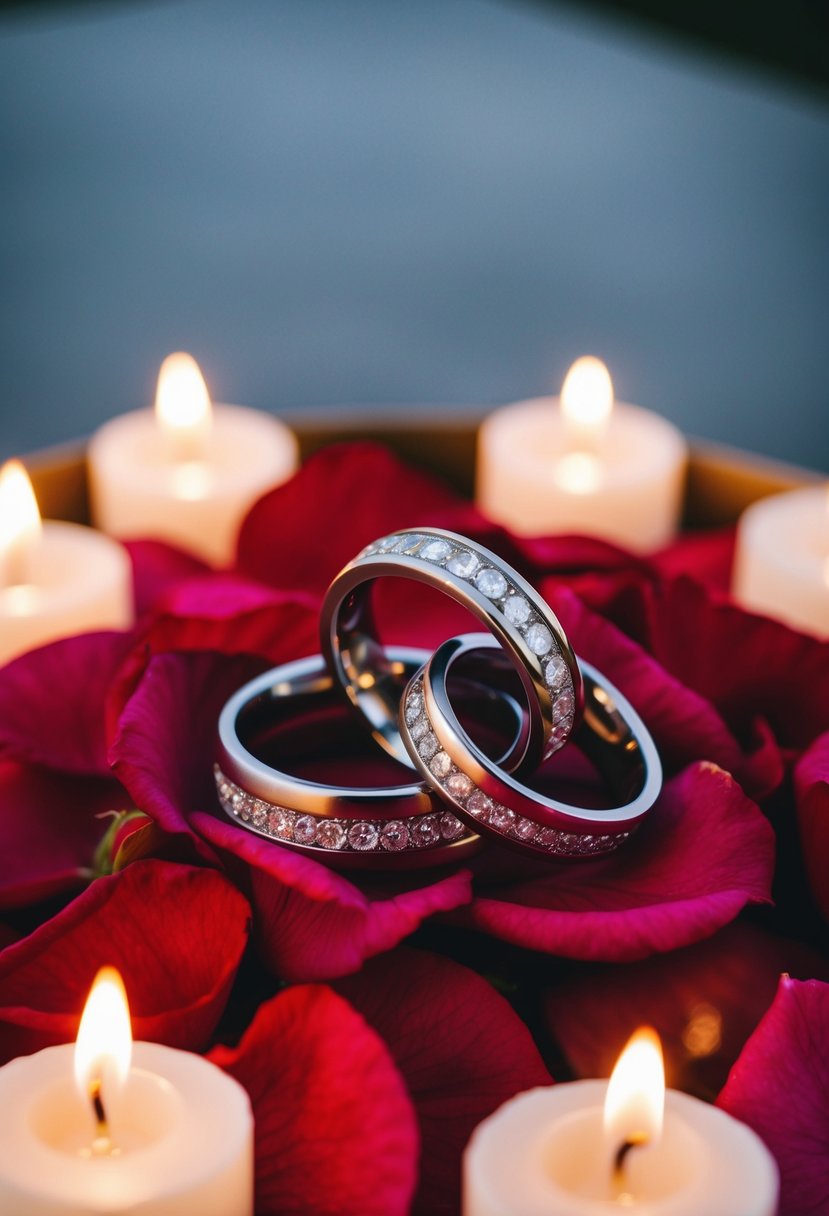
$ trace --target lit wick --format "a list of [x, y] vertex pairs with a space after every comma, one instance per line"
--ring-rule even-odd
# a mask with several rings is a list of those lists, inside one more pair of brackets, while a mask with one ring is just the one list
[[655, 1144], [661, 1136], [664, 1108], [665, 1083], [661, 1044], [655, 1031], [642, 1027], [631, 1039], [620, 1056], [609, 1081], [604, 1111], [604, 1128], [612, 1153], [612, 1187], [614, 1200], [621, 1206], [630, 1206], [634, 1201], [626, 1175], [631, 1150]]
[[102, 1097], [102, 1082], [100, 1076], [90, 1083], [90, 1098], [96, 1122], [96, 1133], [91, 1146], [91, 1155], [98, 1156], [109, 1156], [116, 1155], [118, 1151], [111, 1139], [108, 1120]]

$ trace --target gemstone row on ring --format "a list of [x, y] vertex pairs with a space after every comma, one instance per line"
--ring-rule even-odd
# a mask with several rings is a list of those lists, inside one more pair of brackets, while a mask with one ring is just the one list
[[225, 776], [218, 765], [214, 765], [214, 774], [219, 801], [225, 813], [277, 841], [290, 842], [334, 852], [360, 852], [399, 853], [424, 849], [452, 843], [470, 835], [469, 829], [451, 812], [417, 815], [401, 820], [380, 821], [359, 819], [336, 819], [297, 812], [265, 801], [245, 791]]
[[489, 796], [475, 784], [469, 776], [455, 765], [448, 753], [441, 748], [426, 708], [422, 678], [412, 683], [406, 693], [404, 713], [408, 733], [420, 757], [447, 796], [460, 806], [477, 821], [490, 826], [500, 833], [548, 854], [570, 857], [595, 856], [613, 851], [630, 837], [629, 831], [612, 834], [575, 833], [541, 825], [521, 815]]
[[552, 632], [528, 599], [503, 571], [489, 564], [470, 547], [459, 545], [441, 536], [413, 532], [391, 534], [372, 543], [361, 552], [360, 557], [400, 553], [446, 569], [452, 574], [473, 584], [523, 637], [529, 648], [538, 658], [552, 701], [552, 728], [546, 756], [564, 744], [572, 729], [575, 715], [575, 698], [571, 674]]

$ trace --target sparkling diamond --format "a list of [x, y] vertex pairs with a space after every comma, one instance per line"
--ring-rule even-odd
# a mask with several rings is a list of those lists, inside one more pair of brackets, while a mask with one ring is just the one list
[[411, 829], [412, 842], [419, 847], [427, 847], [435, 844], [441, 839], [441, 829], [438, 815], [427, 815], [416, 820]]
[[556, 829], [550, 828], [540, 828], [536, 834], [536, 843], [543, 847], [553, 851], [557, 851], [560, 840], [560, 834]]
[[419, 556], [432, 562], [439, 563], [443, 561], [449, 556], [452, 551], [452, 546], [447, 542], [441, 539], [435, 539], [428, 542], [420, 552]]
[[534, 841], [539, 827], [532, 821], [521, 816], [517, 816], [512, 827], [513, 834], [519, 839], [525, 842], [530, 842]]
[[460, 800], [466, 797], [473, 791], [474, 787], [473, 783], [467, 775], [461, 772], [456, 772], [449, 775], [445, 783], [445, 787], [447, 791], [451, 796]]
[[293, 834], [296, 841], [302, 844], [311, 844], [315, 839], [317, 831], [317, 824], [315, 819], [309, 815], [299, 816], [295, 821]]
[[574, 695], [568, 690], [563, 690], [556, 699], [554, 709], [554, 721], [559, 720], [572, 715], [575, 707]]
[[494, 803], [488, 817], [488, 822], [495, 828], [500, 831], [505, 832], [509, 831], [513, 824], [515, 819], [515, 812], [499, 803]]
[[460, 838], [465, 832], [464, 824], [454, 815], [450, 812], [444, 812], [440, 817], [439, 823], [442, 837], [446, 840], [452, 841]]
[[442, 779], [448, 776], [452, 768], [452, 762], [450, 757], [445, 751], [438, 751], [431, 760], [429, 766], [432, 772], [438, 779]]
[[366, 821], [358, 821], [352, 825], [348, 832], [348, 842], [353, 849], [360, 851], [367, 851], [375, 848], [378, 842], [378, 831], [375, 825]]
[[422, 758], [427, 761], [431, 759], [439, 749], [439, 744], [434, 734], [430, 731], [425, 734], [418, 743], [418, 751]]
[[491, 810], [492, 804], [490, 799], [480, 790], [476, 790], [470, 796], [467, 801], [466, 806], [467, 811], [479, 819], [485, 819]]
[[346, 832], [342, 825], [336, 821], [327, 820], [320, 823], [317, 830], [317, 843], [328, 849], [337, 850], [343, 848], [346, 840]]
[[548, 653], [552, 647], [553, 641], [552, 635], [549, 629], [544, 625], [540, 623], [535, 623], [528, 628], [525, 635], [526, 642], [532, 652], [538, 656], [542, 656]]
[[377, 541], [375, 547], [378, 552], [389, 552], [398, 544], [401, 538], [396, 534], [387, 536]]
[[485, 568], [479, 572], [475, 580], [476, 587], [489, 599], [496, 600], [504, 596], [507, 590], [507, 582], [503, 575], [498, 571], [492, 568]]
[[270, 811], [268, 818], [268, 829], [274, 835], [285, 838], [289, 838], [292, 836], [295, 817], [293, 813], [283, 808], [275, 808]]
[[417, 719], [410, 727], [410, 737], [416, 742], [420, 740], [430, 729], [430, 725], [427, 718], [424, 716]]
[[410, 553], [418, 547], [422, 543], [425, 538], [422, 534], [411, 534], [404, 537], [401, 543], [398, 547], [397, 551], [404, 553]]
[[553, 688], [558, 688], [563, 684], [567, 676], [568, 672], [567, 666], [564, 660], [559, 656], [555, 656], [547, 662], [545, 669], [545, 681]]
[[451, 572], [463, 578], [471, 578], [479, 568], [480, 562], [477, 556], [471, 552], [466, 550], [462, 550], [447, 562], [447, 569]]
[[418, 692], [414, 692], [409, 695], [406, 702], [405, 717], [407, 724], [411, 725], [420, 715], [423, 710], [424, 703], [422, 695]]
[[251, 821], [255, 827], [262, 829], [266, 827], [268, 820], [268, 814], [269, 808], [264, 802], [257, 800], [252, 804], [251, 815]]
[[515, 625], [520, 625], [526, 623], [530, 615], [530, 604], [523, 596], [515, 595], [506, 599], [504, 606], [504, 614], [511, 623]]
[[380, 834], [380, 841], [383, 848], [391, 852], [397, 852], [405, 849], [409, 841], [409, 830], [405, 823], [398, 821], [389, 821], [383, 827]]

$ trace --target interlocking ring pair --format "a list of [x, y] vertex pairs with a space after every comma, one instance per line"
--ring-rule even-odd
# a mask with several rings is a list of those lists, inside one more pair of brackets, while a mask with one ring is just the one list
[[[438, 529], [400, 530], [369, 545], [337, 575], [327, 591], [321, 614], [321, 655], [283, 665], [244, 685], [226, 704], [220, 716], [215, 778], [222, 810], [248, 830], [342, 867], [403, 868], [438, 864], [475, 852], [486, 838], [550, 860], [594, 857], [611, 852], [625, 842], [657, 799], [661, 786], [661, 764], [650, 734], [630, 704], [595, 668], [576, 658], [555, 615], [534, 589], [512, 568], [487, 549], [458, 534]], [[278, 755], [293, 745], [284, 735], [315, 710], [328, 726], [342, 689], [387, 754], [416, 774], [397, 786], [355, 788], [323, 784], [287, 773]], [[433, 652], [381, 645], [374, 622], [373, 588], [386, 576], [415, 580], [449, 595], [483, 623], [488, 631], [448, 639]], [[594, 764], [612, 796], [612, 807], [573, 806], [526, 784], [531, 775], [569, 740]], [[503, 753], [497, 762], [490, 757], [495, 738]], [[322, 730], [312, 737], [325, 750]], [[540, 770], [552, 777], [556, 764]]]

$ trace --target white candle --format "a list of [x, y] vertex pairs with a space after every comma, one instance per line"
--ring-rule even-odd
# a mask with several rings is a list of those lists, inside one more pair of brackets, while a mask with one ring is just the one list
[[[670, 1091], [654, 1095], [641, 1082], [653, 1079], [656, 1069], [642, 1060], [647, 1053], [635, 1035], [609, 1082], [590, 1080], [531, 1090], [506, 1103], [476, 1129], [464, 1156], [464, 1216], [606, 1216], [619, 1211], [640, 1216], [775, 1216], [779, 1184], [777, 1167], [764, 1145], [751, 1130], [718, 1109], [682, 1093]], [[616, 1084], [619, 1070], [628, 1074], [622, 1081], [622, 1094]]]
[[88, 527], [57, 521], [42, 522], [31, 484], [21, 463], [12, 460], [0, 469], [0, 663], [4, 663], [25, 651], [72, 634], [99, 629], [124, 629], [133, 621], [132, 574], [129, 558], [121, 545]]
[[[102, 1021], [90, 1027], [91, 1049], [83, 1059], [83, 1042], [58, 1046], [12, 1061], [0, 1070], [0, 1210], [14, 1216], [86, 1216], [103, 1213], [143, 1216], [253, 1216], [252, 1116], [247, 1094], [237, 1082], [200, 1056], [151, 1043], [130, 1043], [128, 1014], [112, 1015], [113, 1001], [105, 997]], [[93, 992], [117, 986], [113, 977], [101, 972]], [[95, 1114], [92, 1097], [97, 1091], [106, 1123]], [[131, 1055], [124, 1053], [123, 1016]], [[115, 1029], [114, 1041], [106, 1040], [107, 1029]], [[73, 1055], [77, 1056], [77, 1072], [73, 1077]]]
[[733, 578], [733, 592], [736, 599], [748, 609], [776, 618], [796, 628], [823, 638], [829, 637], [829, 494], [824, 486], [812, 486], [764, 498], [744, 511], [738, 525]]
[[119, 538], [159, 538], [198, 554], [215, 565], [226, 565], [233, 559], [240, 522], [257, 498], [292, 475], [299, 464], [297, 439], [286, 426], [267, 413], [239, 406], [211, 405], [200, 370], [191, 356], [178, 352], [165, 360], [160, 372], [155, 410], [139, 410], [116, 417], [100, 428], [89, 443], [88, 460], [93, 517], [98, 527]]
[[540, 398], [514, 403], [494, 411], [481, 425], [478, 438], [477, 503], [483, 512], [519, 535], [580, 534], [599, 537], [638, 552], [650, 552], [669, 542], [677, 529], [682, 503], [687, 447], [681, 433], [661, 416], [633, 405], [614, 402], [612, 384], [605, 365], [590, 356], [576, 361], [565, 380], [560, 399]]

